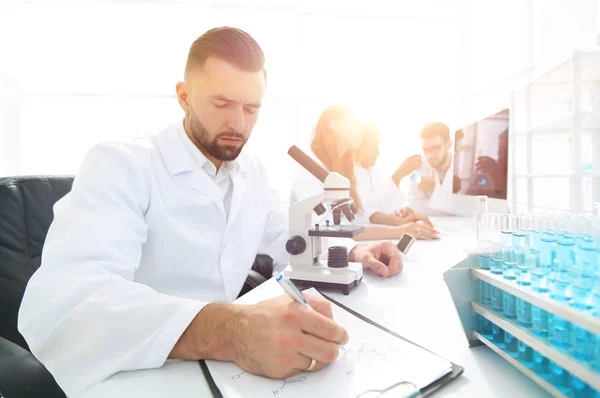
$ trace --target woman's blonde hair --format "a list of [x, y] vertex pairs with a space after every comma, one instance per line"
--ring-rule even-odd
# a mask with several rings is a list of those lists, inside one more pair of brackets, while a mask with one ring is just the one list
[[357, 155], [357, 150], [353, 149], [341, 149], [344, 147], [339, 144], [339, 134], [344, 134], [344, 131], [334, 131], [331, 127], [332, 121], [342, 121], [350, 118], [354, 118], [354, 114], [351, 108], [345, 105], [334, 105], [327, 108], [321, 115], [313, 131], [313, 135], [311, 143], [311, 150], [327, 170], [338, 173], [347, 178], [350, 182], [350, 195], [359, 213], [363, 210], [361, 201], [357, 191], [356, 183], [356, 179], [354, 171]]

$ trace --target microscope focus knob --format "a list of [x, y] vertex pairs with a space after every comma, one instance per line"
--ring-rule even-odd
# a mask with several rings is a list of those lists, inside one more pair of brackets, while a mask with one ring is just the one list
[[320, 216], [326, 212], [326, 207], [321, 203], [314, 208], [315, 213], [319, 216]]
[[303, 253], [306, 249], [306, 243], [304, 238], [300, 236], [293, 236], [288, 239], [286, 243], [286, 249], [289, 254], [293, 255], [297, 255]]

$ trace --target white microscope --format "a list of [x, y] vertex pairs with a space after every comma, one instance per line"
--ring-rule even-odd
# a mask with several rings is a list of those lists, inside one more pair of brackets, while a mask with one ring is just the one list
[[[292, 146], [287, 153], [315, 177], [324, 183], [324, 191], [318, 194], [291, 204], [289, 210], [289, 227], [290, 237], [286, 244], [286, 249], [290, 256], [290, 263], [284, 271], [284, 275], [299, 286], [340, 289], [345, 295], [349, 294], [351, 288], [356, 286], [361, 282], [363, 274], [362, 263], [348, 262], [348, 252], [345, 246], [327, 246], [327, 238], [353, 238], [364, 230], [363, 226], [352, 224], [341, 225], [342, 213], [349, 222], [355, 221], [356, 208], [349, 197], [350, 183], [348, 179], [337, 173], [327, 171], [305, 153], [296, 146]], [[321, 216], [326, 210], [324, 203], [328, 203], [331, 207], [333, 216], [333, 225], [327, 219], [325, 224], [312, 224], [312, 211]], [[327, 247], [328, 257], [326, 261], [318, 259]]]

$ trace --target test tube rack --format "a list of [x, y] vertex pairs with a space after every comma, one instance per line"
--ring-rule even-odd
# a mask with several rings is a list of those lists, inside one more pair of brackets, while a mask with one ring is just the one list
[[479, 268], [479, 255], [471, 252], [465, 260], [445, 272], [443, 278], [449, 289], [470, 347], [485, 345], [498, 354], [554, 397], [580, 396], [556, 387], [548, 378], [544, 378], [493, 342], [491, 338], [485, 337], [481, 332], [482, 319], [486, 319], [501, 329], [560, 367], [595, 391], [594, 397], [600, 396], [600, 372], [593, 369], [589, 363], [577, 359], [566, 349], [559, 348], [551, 344], [548, 339], [533, 334], [530, 328], [519, 325], [516, 320], [506, 318], [502, 312], [498, 312], [480, 301], [480, 285], [481, 281], [542, 309], [553, 315], [557, 315], [595, 335], [600, 336], [600, 319], [544, 295], [505, 279], [501, 276]]

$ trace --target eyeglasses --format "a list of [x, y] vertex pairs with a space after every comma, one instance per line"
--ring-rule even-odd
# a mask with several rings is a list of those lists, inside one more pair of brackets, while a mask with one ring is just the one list
[[424, 153], [431, 153], [438, 152], [446, 145], [444, 142], [443, 144], [433, 145], [425, 147], [422, 148]]

